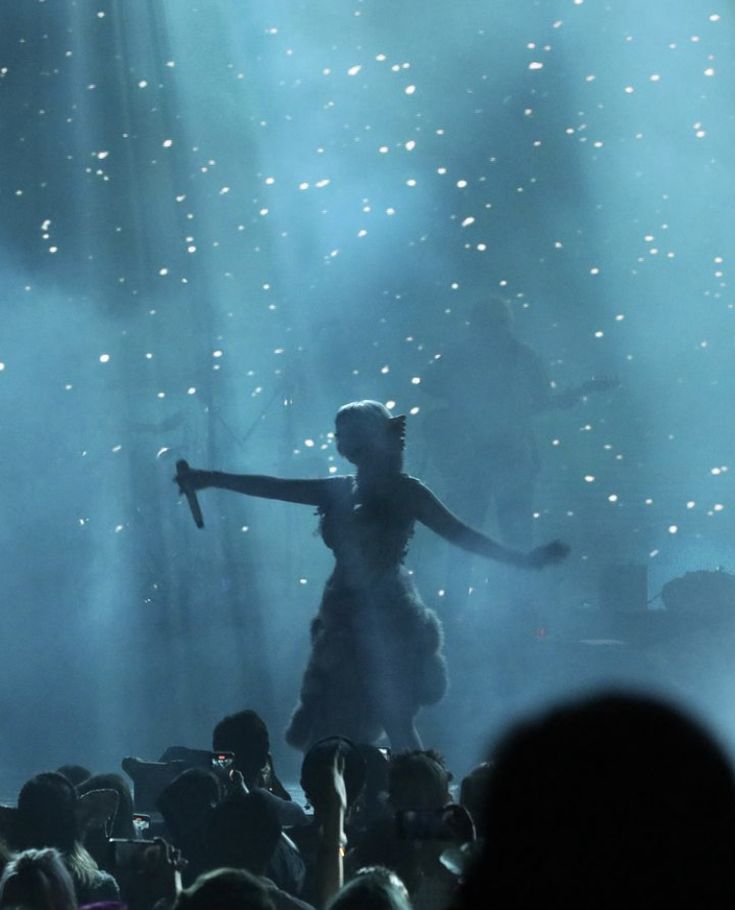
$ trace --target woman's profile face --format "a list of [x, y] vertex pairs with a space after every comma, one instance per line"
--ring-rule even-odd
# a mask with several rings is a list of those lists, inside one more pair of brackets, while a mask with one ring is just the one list
[[337, 418], [335, 426], [335, 436], [338, 452], [349, 461], [354, 464], [358, 462], [361, 456], [370, 448], [371, 438], [363, 422], [354, 416], [349, 414]]

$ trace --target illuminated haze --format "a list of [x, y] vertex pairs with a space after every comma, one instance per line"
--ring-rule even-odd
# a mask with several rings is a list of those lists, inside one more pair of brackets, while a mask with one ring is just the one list
[[[68, 761], [111, 766], [125, 753], [154, 759], [171, 742], [206, 746], [212, 724], [226, 712], [253, 705], [267, 717], [282, 762], [289, 760], [281, 738], [308, 653], [308, 627], [331, 563], [311, 509], [211, 492], [200, 495], [208, 528], [198, 532], [171, 482], [176, 459], [223, 470], [317, 477], [344, 470], [330, 435], [336, 407], [355, 398], [376, 398], [409, 415], [407, 464], [452, 505], [451, 492], [425, 455], [420, 422], [431, 402], [417, 381], [432, 358], [462, 334], [471, 304], [496, 292], [512, 302], [516, 335], [537, 351], [560, 389], [599, 375], [619, 378], [619, 389], [536, 420], [542, 467], [536, 504], [536, 540], [563, 538], [574, 548], [568, 563], [532, 581], [547, 606], [527, 629], [496, 602], [495, 590], [523, 582], [477, 564], [466, 605], [443, 598], [448, 545], [419, 528], [408, 563], [426, 600], [445, 617], [453, 688], [446, 701], [421, 717], [421, 730], [461, 771], [478, 757], [488, 734], [510, 710], [603, 678], [655, 678], [682, 699], [694, 701], [731, 742], [732, 654], [699, 633], [684, 647], [575, 651], [585, 625], [569, 616], [597, 609], [600, 572], [610, 563], [645, 564], [652, 598], [666, 581], [694, 569], [732, 569], [733, 299], [728, 276], [733, 251], [735, 24], [726, 4], [664, 0], [497, 0], [493, 3], [368, 0], [262, 3], [56, 0], [5, 5], [0, 15], [0, 166], [2, 305], [0, 404], [3, 433], [2, 569], [6, 633], [0, 762], [29, 772]], [[483, 408], [469, 387], [467, 407]]]

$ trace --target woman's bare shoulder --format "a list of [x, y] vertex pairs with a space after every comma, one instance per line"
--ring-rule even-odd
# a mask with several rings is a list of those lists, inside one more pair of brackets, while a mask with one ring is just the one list
[[428, 493], [430, 493], [429, 488], [418, 478], [414, 476], [406, 474], [400, 474], [399, 487], [401, 494], [409, 498], [413, 501], [417, 501]]

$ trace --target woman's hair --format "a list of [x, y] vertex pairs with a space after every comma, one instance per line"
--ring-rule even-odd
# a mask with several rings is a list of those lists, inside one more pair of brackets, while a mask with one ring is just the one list
[[393, 871], [381, 866], [373, 866], [360, 869], [352, 880], [343, 887], [328, 905], [328, 910], [412, 910], [408, 892], [402, 881]]
[[401, 471], [403, 462], [403, 450], [405, 446], [406, 415], [392, 416], [390, 411], [381, 403], [373, 400], [363, 400], [346, 404], [339, 409], [336, 416], [336, 422], [348, 421], [359, 430], [365, 449], [369, 450], [371, 457], [379, 456], [388, 460], [391, 468]]
[[392, 756], [389, 767], [389, 794], [391, 805], [394, 810], [405, 809], [439, 809], [445, 806], [451, 799], [449, 788], [452, 777], [442, 756], [434, 750], [410, 750]]
[[243, 869], [220, 868], [201, 874], [192, 885], [179, 893], [174, 904], [174, 910], [208, 910], [212, 907], [216, 907], [220, 910], [274, 910], [274, 904], [269, 895], [267, 887], [255, 876]]
[[22, 907], [26, 910], [74, 910], [77, 906], [73, 882], [58, 851], [52, 848], [30, 849], [21, 853], [7, 865], [0, 882], [0, 908], [13, 907]]
[[37, 775], [25, 783], [20, 792], [18, 799], [14, 843], [11, 845], [20, 850], [31, 848], [54, 847], [63, 852], [72, 851], [78, 841], [78, 834], [76, 812], [77, 796], [73, 785], [62, 775], [56, 772], [46, 772]]
[[235, 767], [243, 773], [247, 786], [251, 787], [268, 761], [270, 750], [269, 734], [267, 726], [264, 721], [255, 711], [247, 709], [225, 717], [216, 724], [212, 736], [212, 748], [216, 751], [231, 751], [235, 753]]

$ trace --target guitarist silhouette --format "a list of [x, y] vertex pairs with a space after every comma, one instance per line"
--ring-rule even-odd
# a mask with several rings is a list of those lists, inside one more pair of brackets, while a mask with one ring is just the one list
[[480, 528], [493, 505], [500, 540], [506, 545], [527, 549], [532, 545], [533, 508], [535, 485], [541, 462], [533, 429], [534, 417], [548, 410], [570, 408], [590, 394], [616, 388], [618, 381], [600, 378], [561, 392], [553, 388], [539, 355], [513, 335], [510, 308], [503, 299], [492, 298], [472, 307], [469, 338], [452, 346], [445, 355], [431, 364], [422, 377], [422, 388], [438, 405], [424, 417], [423, 427], [428, 454], [444, 481], [448, 505], [467, 517], [468, 522]]

